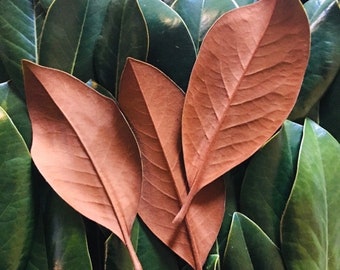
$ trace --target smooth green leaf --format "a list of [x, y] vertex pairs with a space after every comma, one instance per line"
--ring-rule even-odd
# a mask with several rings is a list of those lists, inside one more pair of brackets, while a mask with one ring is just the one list
[[111, 1], [104, 21], [104, 25], [101, 33], [95, 48], [95, 64], [96, 80], [113, 94], [117, 96], [119, 85], [120, 76], [126, 61], [127, 56], [142, 60], [146, 60], [148, 49], [148, 34], [146, 25], [139, 6], [136, 0], [117, 0], [115, 1]]
[[303, 136], [300, 151], [296, 178], [281, 223], [281, 245], [283, 257], [286, 265], [288, 269], [340, 269], [340, 248], [339, 250], [340, 236], [339, 232], [340, 224], [339, 214], [340, 202], [340, 145], [328, 132], [307, 118], [305, 122]]
[[294, 120], [304, 118], [315, 104], [325, 92], [335, 77], [340, 67], [340, 10], [336, 1], [332, 1], [328, 6], [321, 6], [325, 9], [321, 12], [317, 12], [318, 16], [314, 18], [310, 26], [311, 30], [311, 48], [310, 57], [304, 80], [302, 86], [297, 102], [289, 117], [289, 118]]
[[0, 106], [0, 176], [1, 174], [0, 189], [1, 193], [0, 200], [0, 261], [1, 269], [12, 270], [16, 270], [25, 266], [30, 249], [32, 239], [34, 223], [34, 208], [31, 181], [31, 158], [29, 152], [23, 139], [5, 111]]
[[46, 247], [49, 269], [84, 269], [88, 270], [92, 269], [91, 261], [89, 255], [84, 224], [81, 215], [74, 210], [62, 200], [51, 190], [48, 196], [46, 210], [45, 222], [46, 238]]
[[220, 261], [219, 246], [217, 241], [216, 241], [209, 254], [203, 267], [204, 270], [220, 270], [221, 266], [220, 265]]
[[0, 83], [0, 105], [10, 116], [16, 127], [19, 131], [23, 137], [28, 147], [30, 147], [32, 139], [32, 134], [30, 120], [28, 116], [27, 108], [24, 102], [19, 95], [18, 91], [14, 87], [10, 82]]
[[[159, 240], [152, 233], [138, 217], [134, 223], [132, 230], [131, 237], [133, 244], [144, 270], [174, 270], [178, 269], [176, 255]], [[107, 254], [106, 259], [106, 269], [125, 270], [134, 270], [127, 249], [117, 237], [112, 234], [106, 243], [106, 250]]]
[[142, 11], [146, 21], [150, 37], [150, 43], [149, 52], [147, 60], [149, 63], [163, 71], [167, 75], [178, 85], [184, 90], [186, 90], [193, 65], [196, 58], [196, 53], [195, 46], [187, 27], [180, 16], [172, 9], [167, 5], [159, 0], [138, 0], [140, 4]]
[[249, 269], [274, 270], [285, 269], [282, 260], [279, 249], [261, 229], [251, 220], [241, 213], [234, 213], [230, 231], [228, 237], [227, 245], [224, 257], [223, 265], [222, 269], [245, 270]]
[[272, 240], [278, 247], [280, 244], [280, 220], [290, 193], [295, 177], [297, 160], [302, 132], [302, 126], [289, 121], [286, 121], [280, 131], [261, 149], [251, 158], [243, 181], [240, 199], [240, 211], [246, 215], [261, 227], [261, 228]]
[[178, 0], [173, 3], [172, 7], [182, 18], [185, 22], [189, 30], [194, 42], [197, 49], [198, 49], [206, 33], [214, 22], [225, 12], [229, 11], [235, 8], [239, 8], [241, 6], [249, 4], [254, 2], [254, 0], [223, 0], [225, 1], [217, 0]]
[[336, 0], [309, 0], [304, 3], [304, 7], [309, 19], [310, 24], [311, 24], [318, 20], [318, 19], [323, 12], [328, 8], [330, 4], [331, 4]]
[[84, 81], [87, 81], [94, 77], [93, 64], [93, 53], [96, 41], [99, 36], [102, 26], [106, 10], [109, 0], [98, 0], [94, 1], [86, 0], [55, 0], [51, 5], [46, 16], [42, 32], [40, 47], [39, 63], [43, 65], [63, 70], [75, 76]]
[[323, 98], [321, 99], [319, 112], [320, 120], [320, 125], [323, 127], [335, 137], [340, 142], [340, 125], [337, 123], [340, 123], [340, 105], [339, 107], [340, 101], [340, 70], [332, 84], [327, 91]]
[[32, 61], [36, 61], [37, 55], [37, 51], [35, 16], [33, 5], [33, 0], [0, 0], [0, 57], [6, 69], [7, 73], [13, 81], [15, 85], [20, 91], [20, 92], [24, 97], [23, 80], [21, 66], [21, 59], [28, 59]]

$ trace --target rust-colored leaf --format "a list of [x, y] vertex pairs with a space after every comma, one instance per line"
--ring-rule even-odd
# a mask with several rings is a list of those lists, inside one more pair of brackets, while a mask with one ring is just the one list
[[181, 129], [181, 119], [184, 100], [184, 94], [172, 81], [157, 69], [145, 63], [135, 60], [129, 59], [125, 67], [120, 85], [119, 104], [130, 123], [136, 135], [141, 150], [143, 169], [142, 193], [138, 213], [153, 233], [174, 251], [196, 269], [201, 269], [204, 262], [221, 226], [224, 210], [224, 189], [222, 181], [215, 182], [203, 189], [195, 198], [188, 211], [183, 223], [175, 224], [172, 221], [180, 209], [183, 201], [187, 195], [187, 188], [183, 164], [180, 135]]
[[299, 0], [262, 0], [251, 5], [239, 8], [227, 13], [220, 18], [207, 34], [203, 42], [196, 62], [194, 66], [188, 88], [183, 111], [182, 128], [183, 149], [186, 173], [190, 187], [190, 193], [175, 221], [179, 222], [183, 218], [192, 198], [205, 186], [213, 181], [221, 175], [249, 157], [266, 142], [279, 127], [289, 114], [296, 100], [302, 81], [308, 59], [310, 38], [308, 21]]
[[136, 269], [142, 269], [131, 243], [130, 238], [130, 231], [137, 212], [140, 194], [141, 178], [141, 168], [139, 151], [133, 135], [128, 125], [114, 101], [99, 94], [88, 87], [77, 79], [66, 73], [53, 69], [41, 67], [25, 60], [23, 63], [27, 101], [29, 113], [32, 122], [33, 138], [31, 153], [34, 161], [41, 173], [56, 192], [70, 205], [85, 216], [108, 228], [114, 233], [127, 245]]

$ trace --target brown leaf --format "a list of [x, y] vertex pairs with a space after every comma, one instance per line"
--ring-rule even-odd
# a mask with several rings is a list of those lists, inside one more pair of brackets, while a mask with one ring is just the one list
[[171, 222], [180, 209], [183, 200], [187, 195], [187, 189], [182, 157], [180, 136], [182, 111], [184, 100], [184, 94], [172, 81], [157, 69], [145, 63], [135, 60], [129, 59], [125, 67], [120, 85], [119, 104], [134, 130], [140, 147], [142, 156], [143, 172], [142, 194], [138, 213], [153, 233], [195, 269], [201, 269], [203, 265], [220, 228], [224, 212], [224, 187], [222, 181], [216, 182], [201, 191], [195, 199], [190, 207], [183, 223], [177, 225]]
[[114, 233], [127, 245], [136, 269], [142, 269], [131, 243], [130, 238], [131, 227], [137, 213], [141, 184], [141, 168], [139, 151], [134, 137], [128, 125], [114, 101], [103, 96], [88, 87], [79, 80], [64, 72], [39, 66], [25, 60], [23, 64], [28, 108], [33, 130], [33, 142], [31, 150], [32, 157], [39, 170], [52, 187], [68, 204], [85, 216], [108, 228]]
[[310, 37], [308, 21], [300, 1], [296, 0], [262, 0], [253, 4], [236, 9], [224, 15], [218, 20], [207, 34], [202, 45], [191, 75], [183, 111], [182, 128], [183, 149], [186, 173], [190, 187], [190, 192], [181, 210], [174, 222], [178, 222], [183, 218], [192, 198], [205, 186], [213, 181], [223, 174], [249, 157], [263, 145], [280, 126], [287, 117], [295, 102], [300, 88], [308, 60]]

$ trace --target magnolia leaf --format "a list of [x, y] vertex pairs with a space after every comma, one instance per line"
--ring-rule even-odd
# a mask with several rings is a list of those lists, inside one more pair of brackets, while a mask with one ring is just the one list
[[47, 258], [50, 269], [85, 269], [92, 270], [92, 266], [89, 254], [84, 223], [81, 215], [64, 202], [61, 198], [54, 193], [54, 191], [50, 190], [46, 207], [45, 222], [45, 234]]
[[297, 0], [262, 0], [254, 4], [242, 7], [231, 11], [222, 16], [213, 26], [204, 39], [196, 62], [192, 72], [184, 105], [182, 123], [182, 134], [185, 168], [190, 188], [190, 192], [187, 199], [175, 221], [179, 222], [184, 216], [191, 200], [197, 192], [223, 174], [249, 157], [269, 139], [287, 117], [295, 102], [301, 85], [309, 54], [309, 25], [301, 3]]
[[34, 204], [32, 191], [31, 172], [31, 158], [27, 147], [22, 137], [5, 111], [0, 106], [0, 173], [1, 177], [0, 186], [1, 193], [0, 200], [0, 260], [1, 268], [10, 270], [23, 269], [30, 252], [34, 225]]
[[271, 270], [273, 269], [278, 270], [285, 269], [280, 253], [279, 249], [261, 229], [257, 224], [244, 215], [236, 212], [233, 216], [232, 222], [227, 242], [222, 269], [250, 269], [248, 270], [256, 269]]
[[303, 136], [301, 144], [296, 178], [281, 221], [281, 247], [283, 258], [288, 269], [340, 269], [340, 248], [339, 250], [340, 236], [339, 232], [340, 222], [338, 212], [340, 205], [340, 144], [325, 130], [312, 121], [307, 119], [304, 126]]
[[0, 0], [0, 57], [8, 74], [15, 85], [21, 92], [20, 92], [24, 97], [21, 63], [21, 59], [28, 59], [35, 62], [37, 58], [37, 45], [36, 26], [35, 22], [36, 16], [32, 1], [33, 0]]
[[302, 135], [302, 126], [287, 120], [280, 131], [262, 148], [255, 154], [252, 157], [247, 168], [245, 176], [243, 180], [241, 194], [239, 202], [240, 206], [240, 210], [261, 227], [261, 228], [272, 240], [276, 245], [280, 246], [280, 221], [290, 193], [294, 180], [296, 172], [297, 160], [300, 147], [300, 143]]
[[56, 192], [70, 205], [85, 216], [108, 228], [114, 233], [127, 245], [136, 269], [141, 269], [130, 240], [130, 231], [137, 212], [141, 181], [141, 168], [138, 147], [129, 127], [114, 101], [99, 94], [75, 78], [64, 72], [39, 66], [27, 61], [23, 61], [25, 84], [29, 114], [32, 122], [33, 136], [31, 155], [40, 172]]
[[75, 0], [71, 1], [65, 0], [54, 0], [49, 8], [43, 27], [40, 46], [39, 63], [43, 65], [63, 70], [72, 74], [83, 81], [87, 81], [94, 77], [93, 64], [93, 53], [96, 41], [101, 31], [107, 6], [110, 0], [98, 0], [94, 1], [86, 0]]
[[196, 47], [198, 49], [206, 33], [214, 22], [225, 12], [244, 5], [249, 4], [254, 2], [254, 0], [223, 0], [225, 1], [217, 0], [178, 0], [173, 3], [172, 8], [182, 17], [186, 24], [190, 32]]
[[310, 57], [301, 90], [294, 108], [289, 117], [291, 120], [303, 119], [318, 101], [330, 85], [335, 77], [340, 67], [340, 33], [339, 29], [340, 19], [340, 10], [337, 1], [325, 1], [329, 5], [320, 5], [324, 10], [321, 12], [316, 11], [314, 16], [311, 19], [311, 48]]
[[104, 22], [103, 28], [96, 44], [94, 58], [96, 77], [97, 81], [117, 97], [119, 86], [119, 82], [127, 57], [133, 57], [142, 60], [146, 60], [148, 52], [148, 35], [146, 23], [143, 17], [137, 0], [123, 0], [118, 1], [111, 1], [108, 7]]
[[160, 69], [166, 74], [178, 85], [184, 90], [186, 91], [193, 64], [196, 58], [196, 52], [194, 43], [186, 26], [181, 17], [172, 9], [164, 3], [159, 0], [138, 0], [139, 3], [148, 28], [150, 44], [147, 62]]
[[12, 83], [6, 82], [0, 84], [0, 105], [7, 113], [24, 139], [29, 148], [31, 144], [31, 124], [28, 115], [27, 108], [25, 102], [21, 98], [19, 91], [17, 91]]
[[180, 138], [181, 117], [184, 98], [183, 92], [167, 77], [157, 69], [148, 64], [135, 60], [129, 59], [123, 72], [119, 97], [119, 104], [135, 132], [142, 156], [143, 172], [143, 179], [141, 199], [138, 214], [154, 234], [194, 268], [201, 269], [216, 238], [221, 225], [224, 211], [224, 189], [222, 181], [217, 181], [200, 192], [189, 209], [183, 223], [177, 224], [171, 222], [179, 210], [187, 194], [182, 157]]

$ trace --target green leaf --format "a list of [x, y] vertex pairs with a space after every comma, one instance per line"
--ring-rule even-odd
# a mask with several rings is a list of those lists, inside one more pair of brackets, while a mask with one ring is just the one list
[[45, 223], [46, 237], [46, 246], [49, 269], [84, 269], [88, 270], [92, 269], [91, 261], [89, 255], [84, 224], [81, 215], [74, 210], [62, 200], [51, 190], [48, 197], [46, 209]]
[[251, 158], [243, 182], [240, 199], [240, 207], [241, 211], [261, 227], [261, 228], [272, 240], [278, 247], [280, 244], [280, 221], [294, 181], [298, 154], [302, 132], [302, 126], [289, 121], [286, 121], [280, 131], [261, 149]]
[[16, 127], [19, 131], [23, 137], [28, 147], [32, 146], [31, 145], [32, 137], [31, 132], [32, 134], [30, 120], [28, 116], [27, 108], [24, 102], [19, 95], [18, 91], [14, 87], [11, 83], [6, 82], [0, 84], [0, 105], [10, 116]]
[[[150, 270], [162, 269], [163, 270], [174, 270], [179, 269], [177, 265], [177, 259], [176, 255], [151, 233], [151, 232], [141, 220], [137, 218], [134, 223], [132, 230], [131, 237], [134, 247], [141, 262], [143, 269]], [[106, 256], [106, 269], [125, 270], [132, 270], [133, 268], [127, 249], [117, 237], [112, 234], [106, 243], [107, 258]]]
[[322, 128], [307, 118], [304, 126], [304, 130], [299, 157], [297, 173], [294, 185], [281, 222], [282, 253], [286, 266], [290, 269], [340, 269], [340, 248], [339, 250], [340, 236], [339, 232], [340, 222], [338, 211], [340, 207], [340, 145], [331, 135]]
[[39, 0], [39, 2], [44, 9], [47, 10], [50, 6], [52, 4], [53, 0]]
[[36, 61], [37, 55], [36, 29], [35, 22], [35, 15], [32, 0], [0, 0], [0, 57], [6, 69], [7, 73], [13, 81], [15, 85], [20, 91], [20, 92], [24, 97], [22, 70], [21, 72], [21, 59], [28, 59], [32, 61]]
[[339, 29], [340, 21], [340, 10], [336, 1], [332, 1], [329, 5], [322, 5], [323, 10], [315, 12], [310, 26], [311, 30], [311, 48], [310, 57], [304, 80], [302, 86], [296, 105], [290, 115], [290, 119], [294, 120], [304, 118], [315, 104], [325, 92], [335, 77], [340, 67], [340, 33]]
[[331, 4], [335, 1], [333, 0], [307, 0], [309, 1], [305, 2], [304, 7], [309, 19], [310, 23], [311, 24], [316, 22], [320, 16], [329, 6]]
[[25, 266], [27, 258], [29, 254], [32, 238], [34, 223], [34, 208], [31, 181], [31, 157], [24, 141], [11, 120], [4, 110], [0, 106], [0, 173], [1, 177], [0, 186], [1, 193], [0, 200], [0, 259], [2, 269], [11, 270], [15, 270]]
[[221, 266], [220, 265], [220, 261], [219, 246], [217, 241], [216, 241], [209, 254], [203, 267], [204, 270], [220, 270]]
[[340, 123], [340, 105], [339, 107], [340, 101], [340, 70], [335, 79], [321, 100], [320, 105], [320, 109], [319, 113], [320, 117], [320, 125], [330, 132], [339, 142], [340, 140], [340, 125], [335, 123]]
[[194, 43], [186, 26], [181, 17], [172, 9], [167, 5], [159, 0], [138, 0], [147, 24], [150, 37], [150, 44], [149, 53], [147, 61], [164, 72], [167, 75], [184, 90], [186, 90], [193, 65], [196, 58], [196, 52]]
[[214, 22], [220, 17], [223, 13], [247, 4], [253, 3], [255, 0], [223, 0], [225, 1], [217, 0], [178, 0], [173, 3], [172, 7], [182, 18], [186, 24], [189, 30], [196, 47], [198, 49], [206, 33]]
[[96, 80], [113, 94], [117, 96], [119, 85], [120, 76], [125, 64], [127, 56], [142, 60], [146, 60], [148, 49], [148, 34], [146, 25], [139, 6], [136, 0], [119, 0], [117, 1], [111, 1], [104, 21], [104, 25], [101, 33], [95, 48], [95, 64]]
[[222, 269], [243, 270], [251, 269], [274, 270], [285, 269], [282, 260], [279, 249], [261, 229], [251, 220], [241, 213], [234, 213], [230, 231], [228, 237], [227, 245], [224, 257], [223, 265]]
[[84, 81], [87, 81], [94, 77], [93, 68], [93, 54], [95, 43], [100, 34], [106, 10], [109, 0], [99, 0], [95, 1], [85, 0], [75, 0], [71, 1], [65, 0], [55, 0], [50, 7], [47, 14], [43, 28], [40, 46], [40, 59], [39, 63], [43, 65], [63, 70], [75, 76]]

